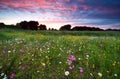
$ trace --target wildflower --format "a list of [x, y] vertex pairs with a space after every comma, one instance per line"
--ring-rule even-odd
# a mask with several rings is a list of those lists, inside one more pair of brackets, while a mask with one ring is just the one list
[[78, 60], [81, 60], [81, 58], [78, 58]]
[[23, 62], [19, 62], [19, 66], [21, 63]]
[[109, 73], [109, 71], [106, 72]]
[[90, 55], [86, 55], [87, 59], [89, 56]]
[[20, 52], [22, 54], [24, 54], [24, 50], [21, 49]]
[[41, 71], [37, 70], [37, 74], [38, 73]]
[[72, 61], [76, 61], [76, 57], [73, 55], [72, 55], [68, 58]]
[[98, 75], [100, 77], [102, 77], [102, 73], [99, 72]]
[[34, 55], [35, 54], [32, 54], [32, 58]]
[[31, 60], [34, 61], [34, 59]]
[[6, 74], [3, 79], [7, 79], [7, 78]]
[[67, 60], [67, 61], [69, 65], [73, 63], [72, 62], [71, 60]]
[[11, 53], [10, 49], [8, 52], [9, 53]]
[[5, 47], [4, 46], [3, 52], [6, 53], [7, 52], [7, 48]]
[[70, 74], [69, 71], [65, 71], [65, 75], [68, 76]]
[[61, 56], [61, 54], [58, 54], [58, 56]]
[[80, 74], [81, 73], [85, 72], [84, 71], [82, 67], [79, 67]]
[[74, 65], [72, 65], [68, 68], [70, 69], [74, 69]]
[[10, 75], [10, 79], [13, 79], [15, 77], [15, 73], [13, 73]]
[[48, 58], [50, 57], [46, 56], [44, 57]]
[[90, 73], [91, 76], [94, 76], [92, 75], [94, 74]]
[[115, 66], [116, 65], [116, 61], [114, 61], [112, 65]]
[[0, 66], [0, 70], [2, 67], [3, 66]]
[[85, 53], [86, 59], [90, 58], [89, 57], [89, 54], [87, 53]]
[[62, 62], [59, 62], [60, 65]]
[[1, 73], [1, 76], [4, 76], [4, 73]]
[[46, 64], [44, 63], [41, 64], [45, 67]]
[[117, 77], [117, 74], [114, 74], [115, 77]]
[[74, 55], [70, 55], [69, 59], [67, 61], [69, 65], [72, 64], [73, 61], [76, 61], [76, 57]]

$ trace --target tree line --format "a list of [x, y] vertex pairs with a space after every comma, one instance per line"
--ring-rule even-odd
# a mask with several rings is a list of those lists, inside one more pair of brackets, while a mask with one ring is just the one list
[[[5, 25], [4, 23], [0, 23], [0, 28], [14, 28], [18, 29], [31, 30], [56, 30], [58, 29], [51, 28], [47, 29], [47, 26], [44, 24], [40, 24], [40, 26], [38, 21], [28, 21], [30, 22], [26, 21], [20, 21], [22, 22], [15, 24], [17, 25]], [[120, 31], [120, 29], [107, 29], [105, 30], [97, 27], [93, 27], [81, 26], [76, 26], [72, 28], [70, 27], [73, 27], [69, 24], [61, 26], [59, 30], [62, 31]]]
[[120, 31], [120, 29], [105, 29], [105, 30], [97, 27], [93, 27], [81, 26], [76, 26], [72, 28], [70, 27], [73, 27], [69, 24], [63, 26], [61, 26], [59, 30], [61, 31], [65, 30], [63, 31]]

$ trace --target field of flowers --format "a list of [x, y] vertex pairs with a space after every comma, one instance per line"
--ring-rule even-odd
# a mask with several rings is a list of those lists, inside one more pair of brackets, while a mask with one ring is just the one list
[[0, 79], [120, 79], [120, 32], [70, 32], [50, 31], [29, 31], [6, 29], [1, 29], [0, 32]]

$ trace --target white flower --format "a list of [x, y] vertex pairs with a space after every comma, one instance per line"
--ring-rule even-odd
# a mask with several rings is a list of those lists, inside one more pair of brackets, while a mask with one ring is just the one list
[[35, 54], [32, 54], [32, 58], [34, 55]]
[[48, 58], [50, 57], [46, 56], [44, 57]]
[[78, 58], [78, 60], [81, 60], [81, 58]]
[[99, 72], [98, 75], [100, 77], [102, 77], [102, 73]]
[[114, 74], [115, 77], [117, 77], [117, 74]]
[[0, 66], [0, 70], [2, 67], [3, 66]]
[[3, 79], [7, 79], [6, 75]]
[[86, 55], [87, 59], [89, 56], [90, 55]]
[[68, 76], [70, 74], [69, 71], [65, 71], [65, 75]]
[[37, 73], [41, 72], [39, 71], [38, 69]]
[[60, 65], [62, 62], [59, 62]]
[[43, 66], [45, 66], [45, 63], [42, 63]]
[[31, 60], [34, 61], [34, 59]]
[[61, 54], [58, 54], [58, 56], [61, 56]]
[[92, 75], [94, 74], [90, 73], [91, 76], [94, 76]]
[[109, 73], [109, 71], [106, 72]]
[[5, 73], [1, 73], [1, 76], [5, 75], [3, 74]]
[[11, 53], [10, 49], [8, 52], [9, 53]]

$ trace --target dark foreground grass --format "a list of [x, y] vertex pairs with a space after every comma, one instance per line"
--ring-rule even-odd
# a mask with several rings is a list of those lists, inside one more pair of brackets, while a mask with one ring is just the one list
[[0, 79], [119, 79], [120, 77], [120, 33], [118, 32], [77, 32], [63, 31], [65, 32], [59, 31], [30, 31], [6, 29], [1, 29], [0, 32]]

